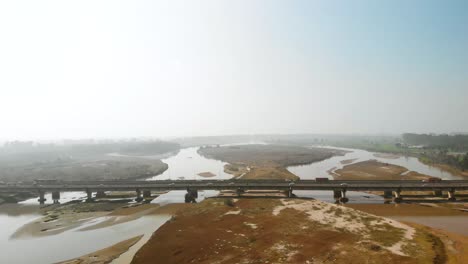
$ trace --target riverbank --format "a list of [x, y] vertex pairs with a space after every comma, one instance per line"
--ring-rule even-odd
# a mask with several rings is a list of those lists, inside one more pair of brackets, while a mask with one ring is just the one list
[[33, 222], [26, 224], [14, 232], [11, 237], [12, 239], [32, 237], [50, 236], [59, 234], [74, 229], [81, 231], [89, 231], [108, 227], [136, 220], [144, 216], [162, 214], [172, 214], [188, 205], [182, 204], [173, 204], [162, 206], [155, 204], [131, 204], [119, 202], [114, 202], [102, 201], [104, 202], [86, 203], [72, 203], [61, 205], [52, 205], [41, 208], [38, 212], [44, 216]]
[[216, 262], [229, 263], [249, 263], [253, 261], [260, 263], [304, 263], [325, 262], [333, 260], [334, 263], [413, 263], [428, 263], [451, 254], [445, 252], [444, 244], [432, 244], [436, 238], [431, 237], [427, 230], [402, 224], [396, 221], [372, 215], [346, 207], [326, 203], [315, 200], [287, 199], [247, 199], [208, 199], [179, 212], [168, 222], [155, 232], [149, 241], [137, 252], [132, 263], [212, 263]]
[[438, 238], [443, 243], [447, 258], [447, 263], [468, 263], [468, 231], [465, 224], [468, 223], [468, 211], [462, 211], [468, 209], [468, 203], [435, 204], [427, 203], [423, 204], [400, 204], [396, 205], [388, 204], [347, 204], [346, 207], [352, 208], [360, 211], [401, 221], [409, 225], [419, 227]]
[[468, 179], [468, 171], [461, 171], [461, 170], [449, 165], [445, 164], [430, 163], [426, 163], [427, 165], [435, 167], [447, 172], [451, 173], [451, 174], [463, 177], [467, 177]]
[[141, 235], [122, 241], [107, 248], [103, 249], [97, 251], [80, 257], [65, 261], [57, 263], [58, 264], [87, 264], [106, 263], [110, 263], [124, 253], [129, 250], [129, 248], [136, 244], [144, 235]]

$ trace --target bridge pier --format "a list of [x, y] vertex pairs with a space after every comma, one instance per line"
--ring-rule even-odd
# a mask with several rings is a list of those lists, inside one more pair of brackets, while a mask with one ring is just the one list
[[401, 191], [399, 190], [395, 190], [397, 191], [393, 191], [394, 196], [393, 199], [394, 203], [400, 203], [404, 200], [403, 199], [401, 195]]
[[456, 201], [455, 192], [455, 191], [456, 190], [452, 189], [448, 191], [448, 201]]
[[333, 191], [335, 200], [336, 200], [338, 204], [338, 202], [343, 203], [343, 204], [348, 202], [349, 200], [346, 196], [346, 189], [341, 189], [343, 190], [335, 190]]
[[288, 188], [290, 189], [284, 191], [284, 194], [289, 198], [295, 197], [295, 195], [294, 195], [292, 187]]
[[391, 190], [385, 190], [384, 193], [384, 199], [391, 199], [393, 196], [393, 194]]
[[144, 201], [143, 200], [142, 195], [140, 194], [142, 194], [140, 189], [136, 189], [136, 197], [135, 201], [138, 202]]
[[60, 202], [59, 203], [60, 197], [60, 193], [59, 191], [56, 191], [52, 192], [52, 199], [54, 204], [59, 204]]
[[86, 189], [87, 197], [86, 202], [93, 202], [94, 200], [92, 196], [92, 191], [90, 189]]
[[348, 202], [349, 200], [346, 196], [346, 189], [342, 189], [341, 191], [341, 195], [340, 202], [344, 204]]
[[45, 203], [46, 199], [45, 196], [45, 192], [41, 190], [39, 190], [39, 197], [38, 201], [41, 205]]
[[237, 196], [241, 196], [241, 194], [245, 192], [245, 190], [241, 188], [237, 188], [236, 192]]
[[198, 198], [198, 190], [194, 189], [187, 188], [187, 193], [185, 195], [185, 203], [196, 203], [196, 198]]
[[143, 198], [146, 199], [150, 199], [151, 197], [151, 191], [149, 190], [144, 190], [143, 193]]
[[101, 190], [99, 191], [97, 191], [96, 194], [96, 198], [105, 198], [106, 196], [106, 195], [105, 191]]
[[438, 197], [442, 197], [442, 190], [434, 190], [433, 193], [434, 196]]

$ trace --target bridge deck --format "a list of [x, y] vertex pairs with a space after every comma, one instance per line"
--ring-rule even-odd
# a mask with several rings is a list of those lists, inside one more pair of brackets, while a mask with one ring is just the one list
[[339, 190], [345, 189], [349, 191], [372, 191], [395, 190], [425, 191], [440, 190], [446, 191], [455, 190], [468, 190], [468, 180], [444, 180], [440, 182], [427, 182], [406, 180], [398, 181], [382, 180], [378, 181], [360, 180], [331, 180], [324, 182], [317, 182], [314, 180], [300, 180], [292, 182], [281, 180], [163, 180], [159, 181], [59, 181], [55, 183], [47, 183], [39, 184], [27, 183], [5, 184], [0, 185], [0, 192], [43, 191], [43, 192], [54, 191], [82, 191], [86, 190], [95, 191], [133, 191], [138, 189], [143, 190], [163, 191], [180, 190], [185, 190], [189, 188], [193, 190], [235, 190], [239, 189], [248, 190]]

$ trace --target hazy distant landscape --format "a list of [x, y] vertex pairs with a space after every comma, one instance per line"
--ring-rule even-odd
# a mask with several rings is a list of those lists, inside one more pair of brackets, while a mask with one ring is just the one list
[[468, 1], [406, 0], [349, 0], [343, 1], [311, 0], [102, 0], [96, 1], [14, 0], [0, 2], [0, 264], [388, 264], [468, 264]]
[[147, 156], [170, 155], [179, 151], [179, 144], [161, 141], [149, 142], [116, 142], [85, 144], [43, 144], [32, 142], [16, 142], [6, 142], [0, 149], [0, 180], [8, 182], [21, 181], [31, 181], [37, 179], [82, 180], [117, 179], [135, 179], [148, 177], [159, 174], [167, 169], [167, 165], [157, 159], [143, 158]]

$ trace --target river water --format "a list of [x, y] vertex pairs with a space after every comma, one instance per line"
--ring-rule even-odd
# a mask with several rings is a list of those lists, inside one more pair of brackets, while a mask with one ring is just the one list
[[[396, 158], [389, 158], [381, 157], [376, 153], [363, 150], [331, 147], [325, 146], [325, 148], [340, 149], [340, 150], [349, 151], [343, 156], [335, 156], [329, 159], [307, 165], [288, 167], [288, 170], [300, 177], [302, 179], [314, 179], [317, 177], [325, 177], [332, 178], [328, 172], [330, 170], [334, 171], [342, 168], [346, 165], [373, 159], [382, 162], [401, 166], [406, 168], [410, 171], [414, 171], [431, 176], [446, 179], [461, 179], [461, 177], [452, 174], [435, 167], [432, 167], [421, 162], [416, 157], [409, 157], [399, 156]], [[344, 164], [341, 162], [347, 160], [354, 160], [350, 163]]]
[[[18, 205], [0, 205], [0, 263], [49, 263], [77, 257], [104, 248], [121, 241], [144, 233], [144, 239], [148, 239], [151, 233], [165, 222], [170, 216], [146, 216], [136, 220], [121, 224], [96, 230], [88, 231], [69, 230], [57, 235], [45, 237], [33, 237], [17, 239], [10, 239], [11, 235], [20, 227], [30, 222], [40, 218], [37, 197], [23, 202]], [[348, 149], [342, 149], [350, 151], [343, 156], [336, 156], [326, 160], [306, 165], [289, 167], [288, 170], [297, 175], [302, 179], [313, 179], [317, 177], [331, 177], [328, 172], [331, 169], [338, 169], [344, 166], [341, 161], [353, 159], [353, 163], [373, 159], [392, 164], [403, 166], [410, 170], [445, 179], [458, 179], [458, 177], [421, 163], [414, 157], [399, 157], [395, 159], [378, 157], [374, 156], [374, 153], [362, 150]], [[228, 179], [233, 176], [224, 172], [224, 162], [206, 158], [198, 154], [198, 148], [193, 147], [183, 149], [174, 156], [164, 158], [162, 161], [169, 165], [169, 169], [160, 175], [152, 177], [146, 180], [162, 180], [169, 179], [173, 180], [192, 179], [200, 180], [209, 179]], [[185, 191], [172, 191], [155, 198], [152, 203], [163, 204], [184, 202]], [[383, 197], [357, 192], [348, 192], [347, 195], [351, 202], [364, 203], [383, 203]], [[294, 191], [297, 196], [314, 198], [329, 202], [334, 202], [332, 192], [310, 191]], [[68, 192], [61, 194], [61, 202], [86, 198], [85, 192]], [[217, 191], [206, 190], [199, 193], [198, 201], [217, 195]], [[131, 252], [119, 259], [114, 263], [125, 263], [131, 256]], [[203, 172], [210, 172], [215, 176], [207, 178], [197, 175]], [[4, 210], [8, 206], [17, 206], [15, 210]], [[49, 204], [52, 200], [49, 193], [46, 197]], [[138, 245], [134, 245], [133, 251], [138, 250]]]

